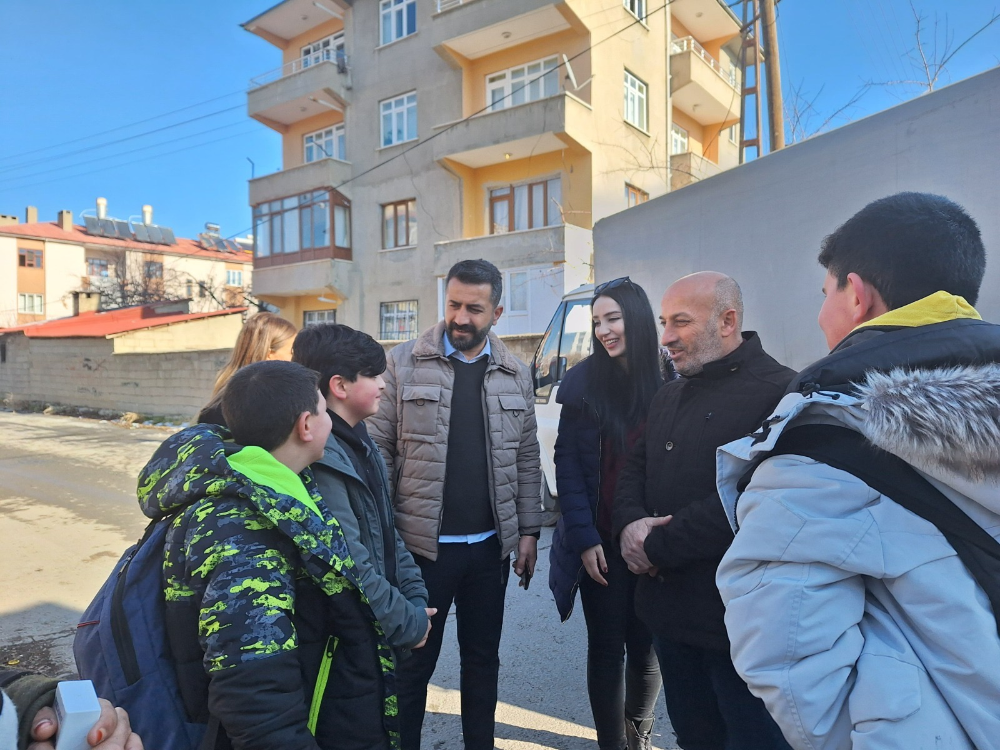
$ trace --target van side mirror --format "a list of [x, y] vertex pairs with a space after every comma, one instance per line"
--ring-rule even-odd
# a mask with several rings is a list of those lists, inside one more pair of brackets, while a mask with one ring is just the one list
[[553, 357], [549, 366], [549, 375], [551, 382], [555, 383], [560, 382], [564, 375], [567, 368], [567, 357]]

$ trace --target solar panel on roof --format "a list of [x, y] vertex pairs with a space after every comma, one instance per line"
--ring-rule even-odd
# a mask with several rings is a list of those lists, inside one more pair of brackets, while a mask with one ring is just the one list
[[215, 246], [218, 251], [223, 253], [228, 252], [224, 239], [219, 238], [215, 238], [214, 241]]
[[133, 235], [128, 223], [127, 221], [114, 220], [115, 228], [116, 226], [117, 233], [120, 238], [129, 240], [133, 239]]
[[161, 233], [163, 244], [171, 245], [176, 244], [176, 240], [172, 229], [165, 227], [159, 227]]
[[238, 244], [231, 240], [225, 240], [226, 244], [230, 251], [230, 252], [237, 253], [241, 252], [241, 248]]
[[118, 236], [116, 229], [114, 220], [108, 219], [98, 219], [99, 222], [102, 236], [110, 238], [117, 238]]
[[95, 236], [102, 236], [99, 221], [95, 216], [83, 216], [87, 234]]
[[163, 244], [163, 238], [159, 227], [155, 225], [146, 225], [146, 229], [149, 238], [149, 242], [156, 244]]
[[141, 242], [151, 242], [147, 229], [147, 225], [143, 224], [135, 224], [133, 227], [133, 231], [136, 239]]

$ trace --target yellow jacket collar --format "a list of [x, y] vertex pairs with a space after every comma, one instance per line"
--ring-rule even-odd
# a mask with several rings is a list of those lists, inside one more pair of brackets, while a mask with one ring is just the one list
[[890, 311], [858, 326], [854, 330], [873, 326], [916, 327], [958, 319], [970, 319], [981, 320], [980, 314], [963, 297], [942, 291], [938, 291], [926, 297], [904, 306]]

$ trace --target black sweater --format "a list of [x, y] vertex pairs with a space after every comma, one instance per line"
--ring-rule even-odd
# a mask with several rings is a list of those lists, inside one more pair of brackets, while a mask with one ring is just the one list
[[616, 538], [627, 524], [644, 517], [674, 515], [670, 524], [654, 528], [643, 545], [650, 562], [659, 569], [658, 577], [639, 576], [636, 593], [636, 612], [657, 636], [700, 647], [726, 649], [730, 646], [724, 623], [724, 607], [715, 583], [715, 571], [734, 536], [715, 487], [716, 448], [753, 432], [775, 407], [795, 373], [764, 353], [757, 333], [746, 332], [743, 344], [724, 358], [708, 364], [700, 374], [667, 382], [654, 397], [644, 433], [636, 444], [617, 484], [613, 528]]

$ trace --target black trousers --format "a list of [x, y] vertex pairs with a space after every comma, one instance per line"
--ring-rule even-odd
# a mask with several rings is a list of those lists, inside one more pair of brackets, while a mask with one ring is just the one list
[[603, 544], [608, 571], [604, 576], [608, 587], [596, 583], [584, 570], [579, 590], [588, 632], [587, 680], [589, 696], [600, 750], [621, 750], [626, 747], [624, 721], [629, 720], [645, 732], [651, 727], [661, 683], [660, 673], [649, 630], [636, 616], [634, 603], [636, 578], [613, 545], [607, 542]]
[[402, 750], [419, 750], [421, 729], [425, 711], [428, 684], [433, 674], [440, 651], [446, 618], [453, 601], [456, 607], [457, 636], [461, 663], [460, 683], [463, 736], [466, 750], [493, 750], [499, 664], [499, 647], [503, 621], [505, 592], [510, 572], [510, 559], [500, 559], [500, 541], [494, 536], [475, 544], [455, 543], [439, 544], [438, 560], [431, 561], [418, 555], [413, 555], [421, 570], [429, 597], [428, 606], [439, 610], [432, 620], [432, 629], [426, 645], [401, 662], [397, 670], [397, 687]]
[[684, 750], [791, 750], [780, 730], [767, 711], [763, 702], [752, 694], [733, 666], [729, 653], [724, 650], [701, 648], [655, 637], [654, 644], [660, 663], [667, 709], [678, 744]]

